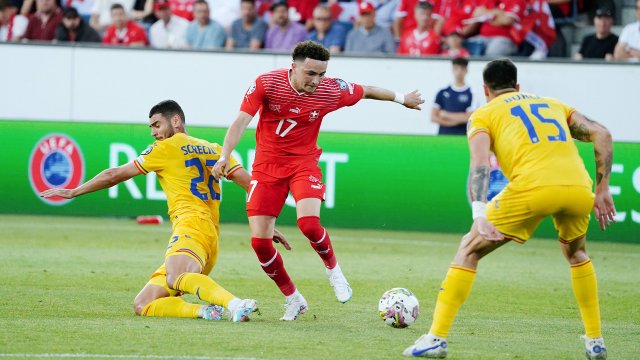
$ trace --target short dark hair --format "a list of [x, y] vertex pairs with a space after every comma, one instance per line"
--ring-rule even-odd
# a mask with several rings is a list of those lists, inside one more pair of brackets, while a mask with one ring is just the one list
[[421, 0], [417, 2], [415, 8], [418, 9], [433, 10], [433, 5], [428, 1]]
[[157, 114], [160, 114], [168, 120], [175, 115], [179, 116], [184, 124], [186, 120], [183, 110], [177, 102], [173, 100], [165, 100], [160, 102], [152, 107], [149, 113], [149, 118]]
[[286, 0], [277, 0], [273, 2], [270, 7], [270, 11], [272, 12], [277, 8], [281, 6], [284, 6], [287, 10], [289, 7], [289, 6]]
[[303, 61], [307, 58], [322, 61], [328, 61], [330, 58], [330, 53], [325, 47], [320, 44], [310, 40], [309, 40], [298, 43], [292, 53], [292, 57], [293, 61]]
[[13, 1], [9, 0], [0, 0], [0, 10], [4, 10], [6, 8], [17, 7]]
[[505, 89], [516, 88], [517, 82], [517, 69], [514, 63], [509, 58], [500, 58], [502, 59], [497, 59], [490, 62], [486, 65], [483, 71], [483, 80], [485, 84], [490, 90], [495, 91]]
[[195, 6], [195, 5], [199, 4], [203, 4], [207, 6], [208, 8], [209, 6], [209, 5], [207, 1], [205, 0], [198, 0], [194, 2], [194, 8]]
[[250, 3], [255, 6], [255, 0], [241, 0], [240, 3]]
[[457, 57], [452, 60], [452, 65], [456, 65], [461, 66], [466, 68], [467, 67], [469, 62], [468, 59], [461, 57]]
[[114, 3], [111, 7], [110, 10], [112, 11], [118, 9], [120, 9], [124, 11], [124, 9], [123, 5], [122, 5], [118, 3]]

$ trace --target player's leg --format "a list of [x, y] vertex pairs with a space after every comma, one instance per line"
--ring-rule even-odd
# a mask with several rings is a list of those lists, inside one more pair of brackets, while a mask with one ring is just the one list
[[322, 177], [322, 173], [319, 167], [315, 164], [312, 166], [304, 166], [296, 170], [296, 174], [292, 178], [290, 182], [290, 189], [296, 201], [297, 223], [299, 228], [309, 241], [311, 245], [324, 263], [329, 281], [333, 288], [338, 301], [344, 303], [350, 300], [352, 296], [352, 290], [343, 273], [337, 261], [328, 231], [321, 225], [320, 218], [320, 212], [322, 201], [324, 201], [325, 187], [321, 181]]
[[136, 315], [144, 316], [163, 317], [172, 317], [195, 318], [199, 317], [211, 320], [217, 320], [222, 318], [223, 307], [211, 305], [209, 306], [189, 303], [179, 298], [180, 292], [171, 289], [167, 286], [166, 279], [166, 268], [164, 264], [152, 275], [149, 281], [136, 297], [133, 304]]
[[212, 279], [208, 274], [217, 258], [217, 233], [212, 222], [196, 217], [183, 219], [175, 225], [173, 239], [178, 238], [170, 246], [165, 255], [165, 260], [167, 272], [167, 284], [171, 289], [195, 295], [201, 300], [213, 305], [222, 306], [229, 309], [232, 321], [247, 321], [250, 314], [257, 309], [256, 301], [252, 299], [241, 300], [228, 291]]
[[586, 233], [589, 221], [589, 215], [593, 202], [593, 195], [590, 189], [577, 187], [570, 187], [565, 195], [567, 203], [561, 214], [553, 216], [554, 222], [560, 236], [560, 244], [562, 252], [570, 265], [572, 289], [579, 307], [585, 330], [585, 342], [587, 357], [591, 359], [605, 359], [607, 355], [606, 347], [602, 338], [600, 311], [597, 286], [597, 280], [594, 266], [586, 250]]

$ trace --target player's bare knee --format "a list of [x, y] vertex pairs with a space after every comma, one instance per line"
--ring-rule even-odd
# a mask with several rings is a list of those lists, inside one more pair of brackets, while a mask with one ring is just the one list
[[135, 298], [133, 304], [133, 308], [135, 315], [136, 315], [140, 316], [142, 313], [144, 309], [149, 302], [145, 299]]

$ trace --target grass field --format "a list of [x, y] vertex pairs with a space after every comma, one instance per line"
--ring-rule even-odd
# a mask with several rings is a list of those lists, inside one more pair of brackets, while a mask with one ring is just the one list
[[[402, 350], [428, 329], [437, 291], [458, 243], [460, 235], [378, 231], [330, 230], [341, 265], [354, 290], [353, 300], [344, 305], [337, 302], [327, 281], [320, 260], [296, 228], [283, 228], [294, 248], [290, 254], [282, 251], [290, 274], [309, 302], [310, 311], [294, 323], [281, 323], [283, 297], [261, 270], [250, 246], [247, 226], [223, 224], [219, 262], [211, 275], [222, 285], [239, 296], [258, 298], [262, 314], [248, 323], [212, 322], [190, 319], [142, 318], [133, 315], [130, 302], [162, 260], [170, 230], [169, 226], [140, 226], [129, 220], [61, 217], [9, 216], [0, 215], [1, 239], [0, 358], [24, 358], [46, 353], [50, 357], [213, 359], [251, 358], [266, 359], [401, 359]], [[509, 244], [487, 258], [481, 264], [472, 295], [462, 309], [449, 337], [451, 359], [582, 359], [581, 324], [570, 286], [569, 271], [555, 241], [533, 239], [524, 246]], [[611, 359], [640, 359], [640, 244], [592, 243], [589, 248], [598, 273], [604, 333]], [[377, 301], [383, 292], [391, 287], [406, 287], [415, 292], [421, 303], [421, 313], [416, 324], [408, 329], [393, 329], [383, 324], [376, 314]]]

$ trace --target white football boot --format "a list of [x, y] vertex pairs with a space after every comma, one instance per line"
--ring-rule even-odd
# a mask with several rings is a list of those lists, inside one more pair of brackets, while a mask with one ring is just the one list
[[280, 320], [285, 321], [293, 321], [297, 319], [299, 315], [303, 314], [307, 311], [308, 307], [308, 303], [302, 295], [302, 294], [297, 291], [291, 299], [291, 300], [284, 304], [285, 312], [283, 316]]
[[602, 360], [607, 358], [607, 351], [606, 346], [602, 337], [596, 338], [589, 338], [585, 335], [580, 337], [585, 341], [585, 346], [586, 350], [585, 354], [587, 359], [594, 360]]
[[330, 283], [334, 290], [335, 295], [339, 302], [344, 303], [348, 302], [352, 297], [352, 290], [350, 286], [342, 272], [339, 265], [338, 264], [332, 269], [326, 269], [326, 273]]
[[430, 334], [424, 334], [412, 345], [404, 350], [403, 355], [413, 357], [439, 358], [440, 359], [446, 358], [447, 354], [447, 344], [446, 339]]
[[234, 322], [245, 322], [250, 320], [249, 317], [253, 312], [258, 311], [257, 301], [253, 299], [242, 299], [238, 305], [233, 309], [229, 309], [230, 316], [230, 320]]

